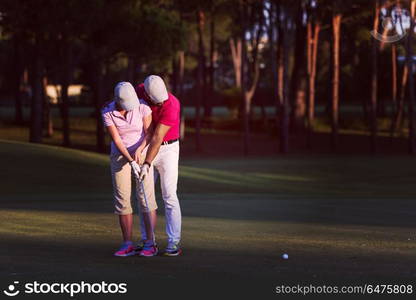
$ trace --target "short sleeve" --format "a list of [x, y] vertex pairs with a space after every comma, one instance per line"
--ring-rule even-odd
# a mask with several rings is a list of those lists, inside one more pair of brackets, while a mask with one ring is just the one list
[[106, 112], [108, 113], [103, 113], [102, 116], [103, 121], [104, 125], [104, 126], [108, 127], [107, 126], [115, 125], [113, 120], [112, 119], [110, 115], [110, 113]]
[[152, 114], [152, 111], [148, 104], [146, 103], [142, 100], [140, 100], [140, 112], [143, 117], [146, 117]]

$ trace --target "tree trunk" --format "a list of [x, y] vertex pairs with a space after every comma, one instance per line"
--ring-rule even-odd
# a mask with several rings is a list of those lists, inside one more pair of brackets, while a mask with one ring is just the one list
[[179, 97], [183, 97], [184, 91], [184, 80], [185, 62], [185, 52], [181, 50], [181, 51], [178, 52], [178, 93]]
[[[184, 82], [184, 78], [185, 58], [185, 52], [183, 51], [179, 51], [178, 56], [178, 96], [181, 101], [184, 96], [184, 92], [183, 88]], [[186, 127], [184, 109], [183, 104], [180, 111], [181, 116], [180, 131], [180, 137], [181, 141], [184, 141], [185, 137], [185, 129]]]
[[332, 91], [332, 99], [331, 120], [332, 128], [331, 141], [332, 149], [336, 152], [338, 145], [339, 116], [339, 87], [340, 65], [340, 61], [339, 57], [340, 51], [340, 30], [342, 15], [338, 13], [333, 15], [332, 24], [333, 22], [333, 68]]
[[62, 74], [61, 81], [61, 116], [62, 120], [63, 140], [63, 146], [69, 147], [71, 146], [70, 135], [69, 112], [69, 102], [68, 89], [71, 81], [72, 75], [72, 50], [70, 47], [69, 43], [65, 43], [63, 49], [63, 55], [65, 58], [63, 64]]
[[292, 115], [292, 128], [294, 132], [299, 133], [304, 132], [305, 127], [306, 105], [306, 79], [303, 74], [298, 77], [297, 89], [296, 88], [292, 105], [294, 109], [291, 111]]
[[235, 84], [237, 88], [241, 88], [241, 74], [242, 54], [242, 42], [241, 38], [237, 38], [235, 39], [231, 38], [229, 42], [231, 51], [234, 70], [235, 80]]
[[52, 137], [53, 135], [53, 123], [51, 109], [51, 103], [46, 91], [47, 90], [48, 80], [45, 74], [42, 77], [42, 97], [44, 106], [43, 110], [44, 114], [43, 124], [46, 132], [45, 136], [48, 137]]
[[102, 105], [104, 97], [103, 74], [103, 67], [97, 58], [97, 61], [95, 62], [94, 71], [94, 103], [95, 107], [96, 125], [96, 147], [97, 151], [102, 153], [105, 152], [105, 138], [104, 127], [102, 118], [101, 113]]
[[210, 99], [207, 95], [207, 70], [206, 65], [205, 44], [203, 34], [204, 29], [205, 25], [205, 20], [206, 16], [203, 10], [201, 9], [197, 12], [198, 16], [198, 24], [197, 28], [198, 34], [198, 48], [199, 46], [198, 63], [200, 67], [201, 65], [202, 76], [201, 89], [202, 87], [201, 100], [204, 110], [204, 118], [207, 117], [207, 114], [210, 110], [210, 102], [209, 104]]
[[[406, 63], [409, 69], [408, 76], [409, 99], [408, 103], [409, 125], [409, 154], [416, 154], [416, 144], [415, 121], [416, 121], [415, 114], [415, 102], [414, 104], [415, 99], [413, 67], [413, 54], [412, 50], [413, 34], [408, 34], [406, 44]], [[411, 10], [410, 27], [409, 32], [412, 33], [414, 32], [415, 24], [414, 18], [415, 14], [415, 8], [416, 2], [413, 0], [411, 2]]]
[[[277, 33], [277, 37], [276, 54], [276, 83], [276, 95], [275, 99], [276, 113], [275, 117], [276, 119], [276, 127], [279, 131], [279, 152], [281, 152], [282, 146], [282, 140], [285, 135], [284, 133], [287, 128], [283, 128], [284, 124], [282, 117], [283, 117], [283, 109], [284, 101], [283, 96], [284, 76], [283, 78], [284, 70], [284, 49], [285, 29], [283, 23], [277, 21], [275, 22]], [[276, 2], [276, 19], [280, 14], [281, 10], [281, 6]]]
[[178, 91], [178, 64], [177, 57], [174, 56], [171, 61], [172, 66], [171, 87], [173, 94], [177, 95]]
[[392, 117], [395, 114], [397, 105], [397, 50], [396, 45], [392, 45]]
[[276, 40], [275, 33], [276, 35], [276, 20], [275, 22], [276, 14], [276, 5], [273, 1], [270, 2], [269, 25], [268, 37], [269, 41], [270, 55], [270, 68], [272, 81], [273, 95], [274, 100], [275, 104], [276, 114], [277, 115], [279, 103], [278, 94], [278, 78], [277, 61]]
[[42, 66], [41, 55], [40, 51], [41, 47], [41, 43], [38, 37], [35, 37], [35, 41], [33, 55], [32, 80], [31, 78], [32, 84], [31, 117], [30, 134], [29, 141], [33, 143], [42, 143], [42, 130], [43, 110], [42, 87], [42, 78], [41, 74]]
[[24, 68], [22, 51], [21, 47], [22, 47], [20, 38], [16, 35], [13, 40], [14, 42], [14, 67], [15, 65], [14, 72], [14, 87], [15, 109], [15, 123], [19, 125], [23, 124], [23, 112], [22, 93], [21, 89], [23, 72]]
[[391, 141], [393, 141], [396, 131], [400, 126], [401, 122], [402, 123], [404, 111], [404, 103], [406, 94], [406, 90], [408, 75], [408, 68], [406, 64], [403, 69], [402, 80], [401, 82], [400, 95], [397, 105], [396, 112], [391, 123], [390, 134]]
[[289, 112], [290, 108], [289, 97], [289, 85], [290, 87], [289, 78], [289, 66], [290, 44], [290, 40], [291, 34], [290, 30], [289, 21], [290, 16], [286, 15], [286, 19], [284, 23], [284, 31], [283, 42], [282, 65], [283, 73], [282, 79], [283, 83], [282, 90], [282, 99], [281, 112], [280, 137], [281, 141], [280, 146], [280, 152], [285, 154], [289, 152]]
[[215, 97], [215, 84], [214, 80], [215, 62], [215, 46], [216, 42], [215, 29], [215, 14], [214, 9], [211, 9], [210, 33], [210, 54], [209, 75], [209, 89], [210, 101], [208, 101], [204, 112], [206, 117], [210, 118], [212, 115], [212, 102]]
[[[372, 38], [372, 65], [371, 88], [371, 101], [370, 105], [371, 119], [370, 123], [371, 141], [371, 151], [373, 154], [377, 152], [377, 100], [378, 78], [378, 52], [379, 48], [377, 39]], [[373, 27], [374, 32], [378, 32], [379, 22], [380, 6], [380, 2], [381, 1], [377, 0], [375, 4], [375, 11]]]
[[[391, 52], [392, 58], [392, 103], [391, 107], [392, 111], [391, 112], [391, 118], [394, 123], [394, 119], [397, 112], [398, 107], [398, 103], [397, 99], [398, 95], [398, 77], [397, 56], [397, 46], [394, 44], [392, 44]], [[396, 4], [400, 4], [397, 2], [400, 0], [396, 0]]]
[[247, 56], [246, 35], [247, 23], [246, 25], [247, 19], [247, 3], [244, 1], [240, 1], [241, 29], [242, 27], [240, 40], [244, 41], [242, 46], [241, 53], [241, 69], [240, 73], [242, 94], [243, 96], [243, 141], [244, 139], [243, 146], [243, 151], [244, 155], [247, 155], [249, 151], [249, 139], [250, 141], [249, 132], [249, 116], [250, 112], [249, 109], [250, 107], [247, 100], [247, 80], [246, 75], [247, 77], [246, 70]]
[[196, 136], [195, 135], [196, 151], [201, 153], [201, 142], [200, 138], [201, 122], [201, 102], [205, 103], [204, 98], [204, 84], [205, 52], [203, 40], [204, 15], [204, 14], [200, 9], [197, 13], [197, 23], [198, 45], [198, 57], [197, 80], [197, 101], [195, 110], [196, 112], [195, 118], [195, 122]]
[[312, 88], [311, 86], [312, 64], [312, 60], [313, 52], [312, 54], [313, 44], [313, 31], [312, 16], [308, 16], [307, 29], [306, 33], [307, 37], [307, 45], [306, 50], [307, 58], [307, 62], [308, 84], [308, 145], [309, 143], [309, 134], [311, 130], [312, 121], [314, 113], [311, 103], [314, 100], [311, 96], [311, 92]]
[[242, 28], [241, 35], [241, 39], [245, 41], [246, 32], [248, 28], [249, 10], [250, 9], [252, 20], [256, 13], [259, 15], [259, 22], [256, 31], [252, 45], [251, 54], [251, 61], [248, 60], [247, 47], [247, 43], [245, 42], [242, 47], [242, 58], [241, 81], [243, 96], [243, 108], [244, 146], [244, 153], [246, 156], [249, 152], [250, 136], [250, 120], [252, 105], [252, 101], [258, 82], [260, 74], [259, 59], [258, 60], [259, 52], [259, 47], [262, 34], [263, 24], [264, 21], [263, 6], [256, 7], [254, 3], [248, 3], [242, 0], [241, 11]]
[[279, 26], [279, 39], [277, 51], [278, 70], [277, 74], [278, 78], [277, 86], [278, 92], [278, 100], [280, 104], [284, 104], [283, 103], [284, 94], [283, 96], [284, 84], [284, 40], [286, 35], [283, 29], [283, 26]]
[[317, 54], [319, 39], [320, 27], [320, 23], [316, 22], [314, 25], [313, 34], [312, 33], [312, 26], [311, 22], [308, 22], [308, 71], [309, 75], [308, 88], [308, 139], [307, 143], [310, 148], [312, 144], [311, 136], [314, 130], [315, 104], [315, 88], [316, 80], [317, 58]]
[[306, 108], [305, 95], [305, 56], [306, 34], [305, 28], [303, 25], [304, 10], [299, 2], [296, 14], [296, 33], [295, 42], [294, 65], [291, 80], [290, 94], [291, 116], [290, 121], [292, 130], [296, 132], [304, 130]]

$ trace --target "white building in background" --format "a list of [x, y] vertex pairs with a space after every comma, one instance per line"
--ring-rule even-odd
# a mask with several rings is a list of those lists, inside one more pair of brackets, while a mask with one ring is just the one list
[[[46, 94], [52, 104], [57, 104], [59, 100], [61, 97], [61, 85], [47, 85], [46, 88]], [[76, 97], [80, 96], [82, 91], [84, 87], [84, 85], [70, 85], [68, 88], [68, 96], [71, 97]]]

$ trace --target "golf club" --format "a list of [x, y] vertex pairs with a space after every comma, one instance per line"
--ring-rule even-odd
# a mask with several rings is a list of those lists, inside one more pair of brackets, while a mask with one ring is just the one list
[[[155, 240], [155, 236], [153, 227], [152, 222], [152, 220], [150, 218], [150, 211], [147, 211], [148, 216], [149, 219], [148, 219], [152, 234], [153, 245], [156, 245]], [[145, 190], [144, 186], [143, 181], [139, 180], [143, 193], [146, 205], [147, 210], [149, 209], [147, 198], [145, 191]]]

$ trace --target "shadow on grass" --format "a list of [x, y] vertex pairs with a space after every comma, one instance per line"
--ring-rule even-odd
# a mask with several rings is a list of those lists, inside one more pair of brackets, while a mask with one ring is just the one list
[[[22, 239], [9, 237], [3, 240], [8, 245], [0, 250], [1, 271], [0, 276], [1, 281], [12, 280], [64, 281], [69, 282], [85, 280], [112, 280], [140, 284], [142, 280], [208, 280], [214, 282], [221, 280], [249, 280], [257, 282], [273, 282], [277, 284], [323, 281], [327, 284], [336, 281], [347, 283], [353, 281], [367, 282], [381, 280], [400, 280], [404, 283], [415, 275], [415, 271], [409, 268], [409, 264], [413, 259], [409, 256], [393, 256], [389, 253], [374, 255], [364, 253], [359, 249], [355, 252], [341, 250], [336, 252], [330, 250], [297, 248], [291, 251], [289, 260], [284, 260], [280, 257], [281, 245], [265, 248], [263, 252], [253, 251], [250, 247], [226, 249], [227, 248], [205, 249], [188, 242], [181, 257], [169, 258], [161, 256], [150, 258], [144, 258], [136, 256], [125, 258], [118, 258], [111, 256], [115, 246], [114, 241], [104, 240], [96, 242], [86, 241], [62, 241], [57, 238], [54, 242], [40, 239]], [[292, 249], [289, 242], [286, 246]]]
[[[416, 201], [409, 199], [393, 199], [389, 198], [373, 199], [311, 198], [307, 199], [296, 197], [267, 194], [181, 194], [180, 198], [183, 217], [196, 217], [245, 221], [261, 221], [294, 222], [334, 225], [392, 226], [414, 228], [416, 224]], [[35, 211], [46, 211], [90, 213], [100, 213], [111, 215], [113, 211], [111, 196], [99, 195], [82, 195], [77, 198], [54, 197], [50, 195], [41, 198], [29, 197], [25, 199], [20, 197], [10, 201], [1, 203], [0, 208]], [[164, 215], [164, 203], [158, 196], [159, 215]], [[132, 205], [137, 213], [137, 207], [134, 200]]]

